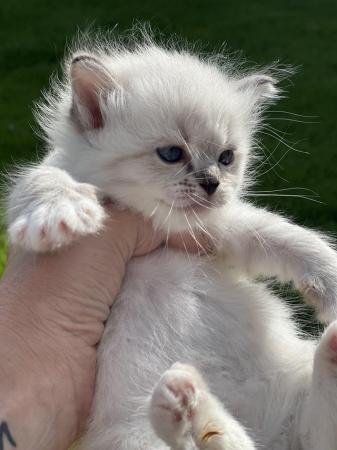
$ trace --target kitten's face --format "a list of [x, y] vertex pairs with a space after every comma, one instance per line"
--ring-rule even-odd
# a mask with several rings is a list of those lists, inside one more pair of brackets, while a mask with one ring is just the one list
[[259, 91], [271, 84], [271, 78], [265, 77], [253, 86], [227, 79], [217, 67], [210, 66], [189, 55], [174, 54], [153, 49], [144, 51], [143, 55], [128, 55], [117, 61], [110, 57], [102, 62], [87, 56], [76, 59], [72, 66], [73, 95], [72, 118], [77, 130], [93, 148], [92, 153], [88, 152], [88, 170], [93, 169], [91, 180], [106, 193], [123, 204], [139, 211], [147, 217], [151, 217], [157, 226], [175, 231], [180, 231], [202, 224], [204, 218], [215, 208], [224, 205], [237, 195], [243, 182], [252, 130], [252, 125], [257, 97], [264, 94]]
[[[230, 124], [225, 122], [220, 126], [204, 117], [188, 115], [183, 128], [179, 126], [173, 111], [171, 116], [159, 121], [154, 112], [155, 127], [149, 127], [148, 118], [144, 118], [141, 112], [133, 118], [140, 130], [123, 134], [126, 144], [122, 150], [123, 156], [111, 157], [111, 163], [102, 162], [102, 169], [106, 182], [101, 187], [114, 198], [127, 205], [136, 209], [152, 219], [157, 226], [177, 231], [183, 230], [201, 221], [212, 210], [227, 203], [238, 191], [242, 183], [242, 179], [247, 157], [247, 138], [236, 130], [230, 131]], [[112, 133], [108, 133], [104, 140], [108, 143], [113, 139]], [[132, 130], [132, 122], [125, 127]]]

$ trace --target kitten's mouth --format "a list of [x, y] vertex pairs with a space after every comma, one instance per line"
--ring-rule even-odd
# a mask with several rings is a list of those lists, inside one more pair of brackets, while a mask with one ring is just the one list
[[180, 212], [205, 212], [216, 207], [217, 205], [198, 198], [197, 200], [191, 199], [181, 198], [183, 199], [177, 199], [171, 202], [162, 201], [165, 205], [165, 206]]
[[203, 211], [215, 208], [217, 205], [214, 201], [210, 201], [209, 199], [195, 193], [195, 194], [188, 195], [188, 197], [185, 196], [181, 198], [182, 199], [177, 198], [182, 202], [177, 204], [177, 207], [181, 206], [184, 209], [192, 210]]

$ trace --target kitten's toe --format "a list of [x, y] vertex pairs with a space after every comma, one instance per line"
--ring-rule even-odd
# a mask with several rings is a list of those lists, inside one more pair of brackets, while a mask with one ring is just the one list
[[206, 384], [198, 370], [195, 367], [188, 364], [180, 363], [181, 362], [176, 362], [170, 367], [170, 371], [178, 371], [183, 372], [187, 375], [191, 375], [189, 376], [192, 377], [194, 385], [199, 389], [202, 390], [208, 390], [207, 384]]
[[10, 225], [8, 229], [8, 235], [10, 242], [14, 245], [18, 245], [22, 246], [26, 238], [27, 228], [27, 217], [23, 216], [21, 216], [17, 219], [11, 224]]

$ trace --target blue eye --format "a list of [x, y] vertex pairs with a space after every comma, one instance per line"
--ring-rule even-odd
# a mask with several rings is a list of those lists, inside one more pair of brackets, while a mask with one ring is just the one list
[[167, 147], [159, 148], [156, 150], [159, 157], [165, 162], [170, 163], [174, 163], [179, 162], [182, 158], [183, 160], [184, 153], [183, 151], [180, 147], [176, 146], [169, 146]]
[[220, 163], [226, 166], [231, 164], [234, 160], [234, 153], [232, 149], [228, 149], [221, 153], [219, 160]]

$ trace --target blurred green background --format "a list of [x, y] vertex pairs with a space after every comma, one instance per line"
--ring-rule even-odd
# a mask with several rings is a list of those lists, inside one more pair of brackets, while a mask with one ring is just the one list
[[[149, 22], [168, 36], [174, 32], [193, 42], [199, 41], [207, 52], [218, 47], [225, 41], [230, 51], [243, 50], [243, 56], [253, 63], [266, 64], [278, 59], [283, 63], [299, 67], [297, 74], [283, 84], [289, 95], [273, 108], [269, 122], [282, 137], [282, 142], [263, 134], [261, 136], [266, 156], [259, 169], [257, 190], [287, 189], [267, 197], [258, 197], [259, 202], [284, 211], [302, 224], [333, 232], [337, 231], [337, 150], [336, 104], [337, 92], [337, 2], [333, 0], [263, 0], [259, 1], [245, 0], [174, 0], [163, 2], [131, 0], [100, 1], [84, 0], [79, 1], [61, 0], [55, 1], [35, 0], [18, 1], [7, 0], [0, 3], [0, 152], [1, 172], [8, 171], [13, 163], [33, 160], [43, 152], [43, 144], [34, 133], [33, 104], [40, 97], [41, 89], [47, 88], [51, 74], [58, 70], [65, 46], [78, 31], [90, 27], [111, 28], [118, 24], [120, 31], [130, 27], [134, 19]], [[5, 239], [2, 231], [0, 239], [0, 272], [5, 264]], [[319, 195], [320, 203], [301, 198], [300, 195], [313, 196], [311, 192], [299, 188], [311, 189]], [[276, 111], [286, 111], [296, 114], [316, 117], [304, 117]], [[302, 152], [292, 150], [292, 145]], [[287, 196], [274, 196], [281, 193]]]

